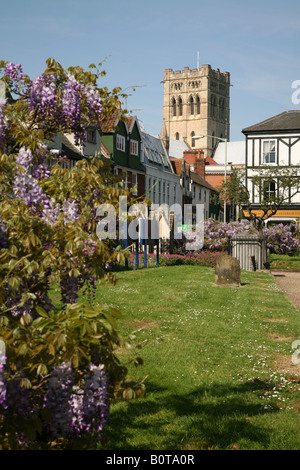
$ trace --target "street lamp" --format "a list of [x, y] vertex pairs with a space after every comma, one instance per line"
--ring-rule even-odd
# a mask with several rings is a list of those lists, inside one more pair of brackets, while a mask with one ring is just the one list
[[226, 195], [227, 175], [227, 145], [228, 139], [209, 135], [200, 135], [198, 136], [193, 136], [193, 139], [200, 139], [205, 137], [209, 137], [213, 139], [217, 139], [225, 142], [225, 162], [224, 181], [224, 221], [226, 224], [226, 218], [227, 220], [226, 213]]

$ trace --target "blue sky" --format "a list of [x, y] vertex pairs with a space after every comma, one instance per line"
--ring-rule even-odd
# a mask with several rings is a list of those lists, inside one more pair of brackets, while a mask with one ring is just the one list
[[0, 58], [22, 64], [24, 72], [34, 78], [44, 71], [47, 57], [53, 57], [65, 67], [72, 65], [87, 67], [91, 63], [97, 63], [106, 59], [104, 66], [107, 74], [100, 82], [101, 86], [129, 88], [137, 85], [135, 92], [128, 90], [127, 108], [137, 115], [147, 132], [158, 135], [161, 129], [163, 97], [163, 72], [166, 67], [181, 71], [185, 67], [196, 68], [198, 50], [201, 64], [210, 64], [212, 68], [230, 72], [232, 81], [230, 106], [231, 140], [244, 140], [242, 129], [289, 109], [300, 109], [300, 104], [292, 104], [292, 82], [300, 79], [300, 2], [296, 0], [253, 0], [249, 2], [238, 0], [215, 0], [211, 2], [199, 0], [125, 0], [53, 0], [49, 1], [39, 0], [3, 2], [0, 8]]

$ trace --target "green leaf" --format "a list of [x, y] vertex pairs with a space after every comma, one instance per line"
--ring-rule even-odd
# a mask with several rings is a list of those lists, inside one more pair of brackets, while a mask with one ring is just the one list
[[116, 317], [118, 318], [122, 318], [122, 313], [120, 312], [121, 311], [113, 307], [109, 307], [109, 311]]
[[37, 312], [41, 317], [48, 318], [48, 315], [44, 308], [41, 307], [41, 306], [37, 306], [35, 307]]
[[117, 328], [117, 324], [114, 318], [109, 314], [105, 312], [104, 311], [104, 315], [109, 322], [112, 327], [112, 328], [116, 330]]

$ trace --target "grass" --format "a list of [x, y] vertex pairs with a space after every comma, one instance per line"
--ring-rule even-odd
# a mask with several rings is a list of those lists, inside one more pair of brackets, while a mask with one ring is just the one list
[[300, 255], [291, 256], [289, 255], [270, 254], [269, 257], [271, 268], [271, 269], [275, 270], [300, 271]]
[[[195, 266], [173, 266], [119, 272], [117, 286], [101, 284], [97, 290], [96, 302], [121, 308], [124, 317], [118, 321], [120, 335], [131, 344], [131, 348], [123, 346], [116, 352], [122, 363], [128, 367], [129, 379], [145, 382], [147, 392], [144, 398], [116, 401], [111, 408], [111, 420], [103, 432], [103, 444], [98, 448], [109, 450], [201, 450], [206, 449], [291, 450], [300, 449], [299, 415], [300, 411], [300, 369], [292, 363], [292, 342], [300, 338], [299, 313], [279, 290], [270, 272], [242, 272], [242, 286], [237, 288], [219, 287], [214, 285], [214, 268]], [[138, 356], [143, 359], [143, 365], [135, 368], [133, 359]]]

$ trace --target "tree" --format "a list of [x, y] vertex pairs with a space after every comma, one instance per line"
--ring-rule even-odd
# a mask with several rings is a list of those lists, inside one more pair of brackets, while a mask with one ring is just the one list
[[[98, 80], [103, 74], [92, 64], [87, 72], [78, 66], [65, 69], [53, 59], [48, 59], [46, 71], [34, 81], [23, 73], [22, 66], [0, 61], [0, 82], [5, 85], [5, 98], [0, 101], [0, 340], [5, 346], [5, 353], [0, 354], [0, 443], [3, 448], [44, 448], [56, 446], [67, 447], [78, 437], [83, 445], [92, 448], [106, 422], [110, 403], [126, 375], [126, 370], [115, 355], [114, 350], [119, 343], [116, 320], [121, 314], [117, 309], [95, 305], [93, 298], [97, 280], [104, 278], [114, 282], [114, 276], [106, 272], [105, 264], [125, 258], [126, 254], [116, 243], [99, 239], [95, 233], [98, 221], [97, 208], [107, 201], [118, 209], [119, 196], [125, 192], [112, 173], [110, 162], [96, 157], [80, 160], [74, 168], [64, 170], [61, 157], [55, 158], [46, 147], [57, 133], [73, 133], [77, 143], [84, 143], [87, 126], [93, 124], [97, 126], [118, 109], [122, 91], [118, 88], [111, 92], [98, 86]], [[54, 283], [61, 288], [61, 308], [54, 307], [49, 290]]]
[[226, 188], [224, 180], [217, 188], [218, 193], [214, 197], [216, 203], [223, 203], [225, 198], [225, 190], [226, 194], [227, 201], [229, 201], [229, 205], [233, 210], [237, 219], [240, 217], [241, 205], [248, 201], [248, 194], [246, 189], [244, 185], [244, 172], [235, 168], [234, 168], [231, 175], [226, 181]]
[[[254, 227], [260, 231], [263, 229], [265, 221], [276, 214], [279, 209], [284, 205], [289, 205], [293, 197], [300, 192], [300, 180], [299, 167], [295, 166], [285, 167], [264, 165], [260, 167], [251, 178], [252, 192], [247, 189], [244, 183], [245, 173], [240, 170], [234, 169], [232, 174], [226, 185], [226, 195], [230, 202], [243, 210], [243, 217], [249, 220]], [[221, 202], [224, 198], [224, 183], [218, 188], [219, 192], [218, 198]]]
[[[285, 205], [290, 205], [294, 196], [300, 192], [300, 178], [299, 167], [295, 165], [288, 167], [283, 167], [279, 166], [273, 167], [266, 165], [261, 167], [251, 179], [253, 185], [254, 197], [252, 199], [247, 189], [247, 200], [244, 206], [244, 216], [249, 219], [258, 230], [262, 230], [264, 226], [264, 222], [271, 217], [275, 215], [280, 208]], [[256, 204], [252, 201], [255, 197]]]

